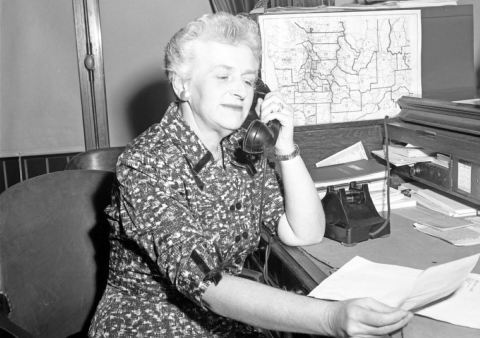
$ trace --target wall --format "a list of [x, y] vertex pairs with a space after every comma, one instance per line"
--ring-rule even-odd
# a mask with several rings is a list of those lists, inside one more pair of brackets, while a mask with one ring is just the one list
[[[174, 98], [173, 94], [164, 74], [163, 65], [163, 48], [174, 33], [188, 22], [205, 13], [212, 13], [211, 1], [205, 0], [143, 0], [134, 2], [127, 0], [102, 0], [100, 6], [104, 52], [110, 137], [111, 146], [123, 146], [151, 125], [159, 121], [168, 105]], [[476, 89], [480, 88], [480, 2], [475, 0], [459, 0], [459, 4], [473, 4], [475, 21], [475, 47], [475, 70], [477, 74]]]
[[[72, 3], [68, 0], [45, 0], [41, 2], [26, 0], [1, 0], [0, 6], [0, 147], [13, 140], [5, 135], [20, 136], [20, 145], [9, 154], [0, 156], [15, 156], [24, 149], [22, 135], [28, 134], [25, 128], [30, 125], [35, 130], [45, 132], [43, 138], [49, 142], [56, 140], [64, 140], [73, 135], [72, 149], [83, 147], [82, 123], [75, 46]], [[212, 12], [210, 0], [101, 0], [100, 5], [105, 65], [111, 146], [123, 146], [153, 123], [158, 122], [167, 106], [174, 98], [164, 74], [163, 67], [163, 49], [173, 33], [190, 21], [203, 14]], [[474, 9], [474, 58], [477, 77], [476, 88], [480, 90], [480, 2], [476, 0], [459, 0], [459, 4], [472, 4]], [[53, 123], [60, 123], [61, 128], [51, 132], [46, 128]], [[1, 115], [7, 113], [14, 118], [7, 122]], [[55, 118], [54, 114], [67, 117], [62, 122]], [[71, 125], [78, 126], [73, 132], [68, 132]], [[67, 152], [74, 150], [60, 150], [55, 152]], [[36, 154], [43, 151], [36, 149]]]
[[73, 11], [71, 1], [63, 0], [33, 1], [29, 0], [1, 0], [0, 6], [0, 157], [33, 155], [71, 152], [84, 150], [82, 115], [81, 109]]
[[476, 77], [476, 81], [477, 97], [480, 97], [480, 1], [476, 0], [458, 0], [458, 5], [473, 5], [474, 25], [474, 66]]
[[175, 99], [164, 73], [163, 62], [164, 48], [174, 33], [189, 22], [206, 13], [212, 13], [212, 8], [209, 0], [101, 0], [100, 5], [100, 10], [105, 70], [107, 105], [111, 146], [123, 146], [141, 133], [151, 125], [159, 121], [168, 106]]

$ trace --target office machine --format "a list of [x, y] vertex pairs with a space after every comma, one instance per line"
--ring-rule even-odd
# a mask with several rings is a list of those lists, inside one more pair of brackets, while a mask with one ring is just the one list
[[341, 188], [335, 190], [334, 186], [328, 186], [326, 195], [322, 200], [326, 220], [325, 237], [341, 242], [345, 246], [353, 246], [360, 242], [370, 239], [389, 236], [390, 232], [390, 224], [389, 219], [382, 218], [378, 213], [369, 194], [368, 184], [357, 184], [357, 182], [351, 182], [348, 190]]
[[410, 97], [403, 97], [398, 100], [401, 111], [396, 118], [387, 124], [389, 139], [422, 147], [444, 155], [449, 159], [446, 167], [431, 162], [417, 163], [412, 166], [401, 166], [394, 168], [393, 172], [404, 178], [420, 182], [476, 205], [480, 204], [480, 105]]

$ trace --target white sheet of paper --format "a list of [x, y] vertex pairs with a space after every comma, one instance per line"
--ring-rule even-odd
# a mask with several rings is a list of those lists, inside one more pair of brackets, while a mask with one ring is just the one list
[[446, 300], [434, 303], [416, 312], [416, 314], [428, 317], [458, 325], [479, 329], [480, 329], [480, 274], [469, 274], [467, 278], [459, 288]]
[[321, 167], [349, 162], [365, 159], [368, 159], [368, 157], [361, 141], [360, 141], [355, 144], [321, 161], [315, 164], [317, 167]]
[[471, 256], [428, 268], [419, 275], [409, 296], [401, 307], [407, 310], [418, 308], [451, 294], [462, 285], [477, 263], [480, 256], [480, 254]]
[[[409, 310], [418, 308], [421, 315], [440, 320], [447, 321], [453, 324], [474, 327], [479, 324], [480, 317], [473, 317], [469, 320], [469, 315], [461, 313], [468, 312], [473, 306], [475, 314], [480, 312], [480, 281], [476, 281], [470, 288], [479, 294], [477, 301], [468, 306], [460, 305], [468, 297], [463, 289], [468, 282], [467, 278], [479, 259], [480, 253], [469, 257], [432, 267], [423, 271], [415, 269], [393, 265], [374, 263], [358, 256], [351, 260], [331, 276], [326, 279], [308, 295], [312, 297], [331, 300], [342, 300], [356, 298], [371, 297], [390, 306], [399, 307]], [[448, 316], [448, 312], [456, 312], [455, 316]], [[442, 301], [434, 302], [444, 297]], [[444, 307], [448, 307], [447, 313]], [[453, 300], [451, 305], [449, 299]]]
[[374, 263], [361, 257], [356, 256], [337, 271], [326, 279], [309, 294], [309, 296], [322, 299], [335, 300], [343, 300], [355, 298], [371, 297], [388, 305], [398, 307], [402, 304], [411, 292], [416, 279], [423, 272], [421, 270], [393, 265]]

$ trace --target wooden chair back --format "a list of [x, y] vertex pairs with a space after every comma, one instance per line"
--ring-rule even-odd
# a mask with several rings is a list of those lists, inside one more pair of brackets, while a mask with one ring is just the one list
[[56, 172], [36, 177], [22, 182], [4, 191], [0, 196], [0, 289], [4, 313], [0, 313], [0, 328], [7, 332], [16, 333], [15, 325], [22, 327], [17, 332], [28, 331], [32, 336], [49, 338], [64, 337], [81, 332], [85, 333], [106, 285], [108, 274], [108, 224], [103, 210], [109, 203], [114, 174], [110, 172], [91, 170], [73, 170]]

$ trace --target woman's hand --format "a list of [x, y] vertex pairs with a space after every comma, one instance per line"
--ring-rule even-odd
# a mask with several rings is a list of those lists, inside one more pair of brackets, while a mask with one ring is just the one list
[[381, 336], [395, 331], [406, 325], [413, 316], [413, 313], [400, 309], [390, 307], [371, 298], [361, 298], [337, 302], [331, 302], [327, 308], [327, 322], [331, 335], [337, 337], [364, 337]]
[[258, 101], [255, 109], [262, 122], [265, 123], [275, 119], [279, 121], [281, 125], [280, 132], [275, 147], [275, 153], [282, 155], [291, 154], [294, 150], [293, 134], [294, 128], [294, 113], [293, 108], [288, 105], [279, 91], [267, 93], [264, 99], [258, 99]]

